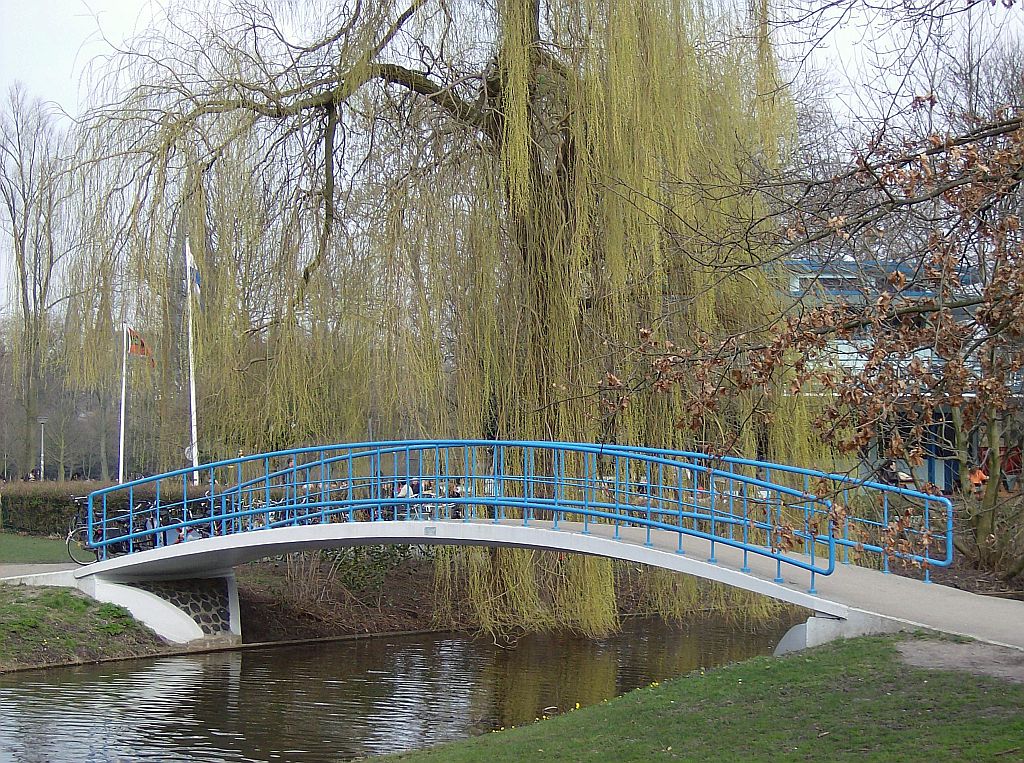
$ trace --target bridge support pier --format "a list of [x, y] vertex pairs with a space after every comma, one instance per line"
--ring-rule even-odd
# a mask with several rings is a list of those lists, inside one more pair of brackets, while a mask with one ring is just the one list
[[98, 601], [111, 603], [124, 607], [138, 620], [162, 637], [174, 643], [194, 646], [218, 644], [231, 645], [241, 642], [241, 627], [236, 578], [232, 570], [203, 577], [184, 579], [157, 579], [126, 582], [95, 575], [77, 581], [79, 589]]
[[864, 612], [851, 611], [845, 619], [817, 612], [805, 622], [794, 626], [783, 636], [773, 652], [777, 656], [824, 644], [838, 639], [869, 635], [879, 635], [913, 629], [912, 625], [898, 620]]

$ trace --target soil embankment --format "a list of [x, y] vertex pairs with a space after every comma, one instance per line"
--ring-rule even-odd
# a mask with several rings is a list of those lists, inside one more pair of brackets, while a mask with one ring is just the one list
[[244, 643], [271, 642], [424, 630], [434, 627], [433, 566], [428, 560], [408, 559], [388, 571], [378, 584], [360, 586], [334, 578], [329, 581], [304, 579], [301, 570], [289, 569], [289, 561], [254, 563], [237, 569]]
[[[285, 560], [254, 563], [237, 569], [244, 643], [265, 643], [426, 630], [434, 626], [432, 565], [427, 560], [405, 559], [374, 580], [342, 580], [335, 576], [327, 582]], [[74, 589], [0, 584], [0, 672], [33, 668], [180, 653], [183, 647], [167, 643], [132, 618], [123, 608], [97, 602]], [[5, 566], [3, 573], [13, 575], [40, 571], [37, 566], [23, 569]]]

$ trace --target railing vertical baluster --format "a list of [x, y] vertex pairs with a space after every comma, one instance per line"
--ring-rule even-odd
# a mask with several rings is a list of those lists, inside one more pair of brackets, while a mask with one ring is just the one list
[[186, 522], [189, 515], [188, 474], [182, 474], [182, 494], [183, 496], [181, 514], [181, 522]]
[[695, 464], [691, 474], [692, 478], [693, 496], [693, 530], [699, 530], [698, 518], [699, 514], [699, 475], [702, 473], [703, 467], [699, 467]]
[[[373, 501], [369, 505], [369, 522], [380, 521], [383, 517], [384, 508], [383, 503], [386, 484], [383, 473], [383, 464], [379, 446], [373, 444], [368, 451], [369, 472], [367, 482], [368, 497]], [[355, 478], [355, 468], [352, 474]]]
[[658, 493], [657, 500], [659, 521], [664, 523], [665, 517], [665, 503], [664, 464], [659, 461], [658, 468]]
[[651, 532], [651, 501], [650, 492], [652, 488], [651, 478], [650, 461], [644, 461], [645, 471], [644, 478], [646, 485], [646, 535], [645, 546], [652, 547]]
[[[542, 489], [546, 482], [547, 477], [546, 473], [538, 473], [538, 468], [536, 456], [536, 448], [530, 445], [529, 452], [530, 475], [529, 478], [528, 490], [524, 488], [524, 496], [528, 491], [527, 509], [530, 519], [533, 519], [535, 510], [533, 504], [538, 496], [538, 486]], [[528, 513], [524, 511], [524, 517]]]
[[953, 514], [952, 505], [949, 499], [943, 498], [946, 504], [946, 522], [945, 555], [947, 559], [951, 559], [953, 551]]
[[[451, 496], [450, 481], [450, 447], [445, 445], [444, 454], [444, 487], [443, 494], [438, 484], [437, 494], [439, 499], [443, 495], [446, 499]], [[444, 519], [450, 519], [451, 508], [451, 504], [446, 500], [444, 504], [444, 512], [446, 516], [441, 517]], [[441, 512], [442, 507], [439, 501], [436, 511]]]
[[103, 543], [102, 548], [102, 559], [104, 560], [108, 558], [108, 548], [106, 544], [108, 533], [108, 505], [107, 496], [104, 494], [102, 517], [102, 532], [101, 539]]
[[131, 536], [134, 525], [134, 488], [129, 486], [128, 497], [128, 505], [126, 510], [127, 520], [127, 547], [130, 554], [134, 549], [133, 539]]
[[583, 515], [583, 527], [582, 534], [589, 534], [589, 521], [592, 510], [592, 506], [598, 502], [597, 487], [597, 475], [598, 469], [597, 454], [588, 454], [588, 458], [584, 462], [590, 464], [588, 479], [591, 483], [590, 490], [590, 497], [589, 501], [585, 500], [585, 511]]
[[227, 492], [222, 492], [220, 496], [220, 512], [221, 516], [220, 523], [220, 533], [222, 536], [228, 534], [227, 523], [227, 516], [228, 512], [227, 505]]
[[265, 481], [265, 523], [269, 528], [272, 524], [271, 495], [271, 474], [270, 461], [269, 457], [264, 457]]
[[591, 453], [584, 453], [583, 466], [584, 477], [583, 494], [583, 520], [585, 529], [591, 508], [590, 508], [593, 495], [593, 489], [591, 477], [591, 463], [593, 459], [595, 465], [594, 468], [596, 471], [596, 455]]
[[[807, 530], [808, 535], [811, 539], [811, 588], [806, 592], [812, 595], [812, 596], [817, 593], [817, 589], [814, 588], [814, 547], [817, 546], [817, 534], [811, 535], [811, 529], [808, 525]], [[808, 491], [804, 491], [805, 496]]]
[[716, 556], [716, 547], [715, 543], [716, 533], [716, 503], [715, 474], [713, 469], [709, 469], [708, 474], [709, 497], [710, 519], [710, 533], [711, 538], [709, 563], [717, 563]]
[[[477, 476], [477, 450], [474, 446], [468, 449], [469, 457], [467, 464], [469, 473], [465, 482], [466, 486], [465, 497], [476, 496], [477, 492], [476, 488]], [[470, 504], [463, 505], [462, 517], [464, 522], [469, 521], [470, 509]], [[474, 519], [476, 515], [477, 504], [472, 504]]]
[[620, 502], [621, 477], [620, 472], [620, 459], [618, 455], [615, 456], [615, 474], [613, 495], [612, 495], [616, 519], [615, 520], [614, 538], [619, 539], [620, 535], [619, 530]]
[[[411, 492], [411, 476], [410, 453], [410, 449], [407, 445], [404, 452], [405, 472], [405, 486], [409, 487], [409, 491], [399, 491], [396, 484], [395, 496], [397, 497], [398, 492]], [[406, 520], [410, 519], [411, 504], [406, 502], [405, 506]], [[398, 519], [399, 508], [396, 504], [395, 511], [395, 519]]]
[[533, 469], [532, 457], [533, 453], [532, 448], [525, 446], [523, 450], [522, 489], [522, 518], [524, 526], [528, 524], [529, 520], [528, 513], [528, 500], [532, 489]]
[[[161, 513], [160, 507], [161, 499], [161, 481], [157, 480], [155, 484], [155, 497], [153, 509], [153, 531], [151, 534], [154, 549], [157, 545], [157, 538], [160, 531], [161, 519], [160, 520]], [[89, 504], [91, 508], [91, 498]]]
[[[383, 503], [386, 484], [383, 473], [383, 464], [379, 446], [374, 445], [370, 447], [367, 453], [369, 472], [367, 482], [368, 498], [373, 501], [369, 505], [369, 522], [380, 521], [383, 517], [384, 508]], [[352, 475], [355, 477], [355, 467]], [[362, 456], [360, 452], [357, 456]]]
[[560, 448], [553, 449], [553, 456], [555, 479], [553, 521], [553, 529], [558, 529], [559, 518], [562, 495], [564, 488], [564, 451]]
[[730, 519], [728, 528], [730, 541], [734, 539], [735, 511], [735, 496], [734, 465], [731, 461], [729, 465], [728, 490], [728, 500]]
[[848, 531], [849, 527], [849, 495], [848, 490], [844, 488], [842, 492], [843, 496], [843, 538], [844, 542], [843, 547], [843, 564], [849, 564], [849, 560], [848, 555], [849, 547], [848, 543], [849, 539]]
[[748, 499], [749, 487], [749, 483], [743, 482], [742, 504], [743, 510], [742, 540], [743, 546], [743, 563], [740, 571], [748, 574], [751, 570], [749, 566], [749, 503]]
[[[804, 554], [808, 554], [809, 525], [810, 523], [808, 512], [813, 510], [813, 506], [807, 497], [810, 495], [809, 486], [809, 475], [803, 474], [803, 493], [804, 497], [803, 501], [805, 529], [804, 544]], [[813, 544], [813, 540], [809, 541]]]
[[[499, 497], [505, 499], [505, 446], [497, 446], [492, 468], [495, 474], [494, 479], [494, 483], [490, 489], [493, 494], [492, 499], [494, 500], [495, 514], [495, 522], [505, 518], [505, 501], [499, 501]], [[500, 509], [501, 517], [497, 516]]]
[[[87, 498], [86, 531], [86, 543], [92, 545], [94, 538], [93, 532], [94, 524], [93, 516], [94, 512], [94, 499], [92, 494], [90, 493]], [[102, 497], [105, 502], [106, 499], [106, 493]]]
[[925, 583], [931, 583], [930, 575], [931, 563], [930, 564], [931, 546], [930, 521], [930, 510], [929, 499], [925, 497], [923, 509], [923, 529], [927, 543], [925, 546], [924, 563], [925, 573], [924, 578]]
[[208, 504], [209, 518], [210, 536], [215, 535], [216, 521], [215, 517], [216, 511], [216, 487], [215, 470], [212, 465], [209, 469], [208, 481], [209, 489], [206, 503]]
[[[883, 542], [884, 540], [884, 534], [888, 531], [889, 523], [889, 493], [887, 490], [883, 492], [883, 519], [882, 523], [883, 531]], [[889, 573], [889, 549], [883, 548], [883, 573]]]
[[283, 514], [283, 525], [287, 526], [294, 513], [296, 484], [296, 467], [294, 463], [294, 456], [290, 460], [293, 462], [291, 466], [286, 465], [285, 476]]
[[684, 519], [683, 504], [683, 485], [684, 467], [680, 466], [675, 466], [677, 474], [677, 480], [676, 503], [678, 514], [679, 532], [677, 533], [678, 539], [677, 554], [685, 554], [683, 546], [683, 523]]
[[[350, 448], [345, 457], [346, 469], [345, 473], [346, 477], [344, 481], [345, 486], [344, 490], [339, 491], [339, 501], [344, 502], [344, 508], [336, 509], [332, 504], [331, 511], [332, 518], [335, 514], [345, 517], [346, 521], [353, 521], [354, 517], [353, 514], [352, 497], [354, 473], [353, 475], [352, 453]], [[333, 487], [331, 490], [333, 496]]]

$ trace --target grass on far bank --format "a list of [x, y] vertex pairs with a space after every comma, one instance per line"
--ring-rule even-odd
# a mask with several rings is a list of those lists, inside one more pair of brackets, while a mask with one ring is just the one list
[[157, 654], [167, 649], [159, 637], [134, 620], [126, 610], [118, 606], [98, 602], [73, 589], [59, 588], [0, 585], [0, 672], [24, 667], [94, 661], [106, 658], [123, 658]]
[[65, 539], [36, 536], [10, 532], [0, 531], [0, 564], [62, 563], [72, 563], [67, 551]]
[[751, 760], [872, 761], [947, 760], [996, 761], [1024, 759], [1024, 686], [959, 672], [922, 670], [901, 664], [895, 650], [896, 637], [852, 639], [780, 658], [762, 657], [640, 689], [607, 702], [520, 728], [493, 733], [394, 758], [412, 763], [476, 761], [552, 761]]

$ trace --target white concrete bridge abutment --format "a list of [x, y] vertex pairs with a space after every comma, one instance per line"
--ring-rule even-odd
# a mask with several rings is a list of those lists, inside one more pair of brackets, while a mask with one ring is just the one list
[[78, 588], [96, 600], [121, 606], [128, 610], [136, 619], [167, 640], [177, 644], [241, 643], [241, 626], [236, 579], [233, 570], [216, 574], [209, 574], [183, 579], [152, 578], [130, 582], [111, 580], [99, 575], [82, 577], [78, 581]]
[[122, 606], [138, 621], [169, 642], [193, 647], [226, 646], [241, 643], [241, 622], [236, 579], [233, 570], [206, 573], [190, 578], [148, 578], [111, 580], [101, 574], [78, 576], [76, 568], [49, 572], [0, 576], [0, 583], [75, 588], [97, 601]]

